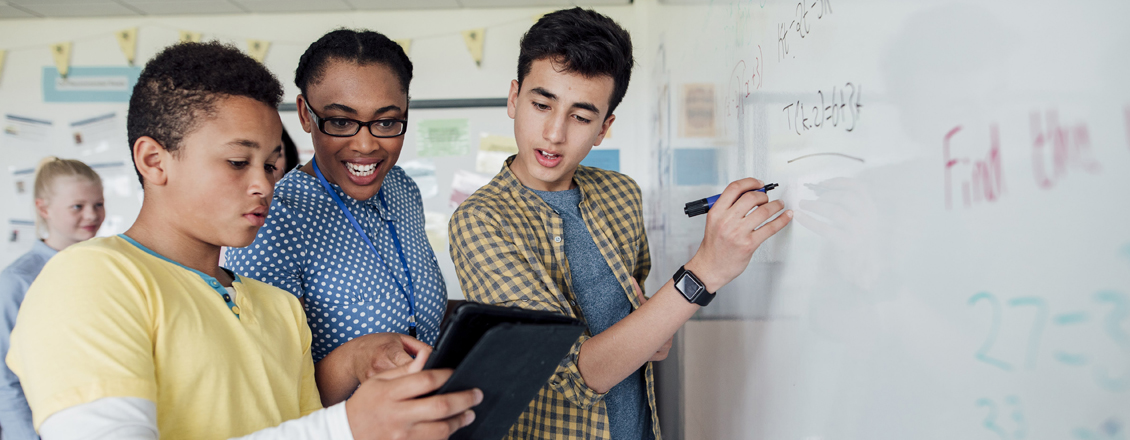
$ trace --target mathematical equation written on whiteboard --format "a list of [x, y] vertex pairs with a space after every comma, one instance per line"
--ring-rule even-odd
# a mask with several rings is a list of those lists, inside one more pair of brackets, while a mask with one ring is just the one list
[[[1046, 332], [1074, 332], [1091, 325], [1112, 342], [1126, 358], [1130, 359], [1130, 335], [1123, 329], [1123, 325], [1130, 321], [1130, 296], [1115, 290], [1101, 290], [1091, 295], [1092, 305], [1056, 311], [1045, 298], [1034, 296], [1024, 296], [1009, 298], [1005, 301], [991, 292], [980, 292], [967, 299], [967, 305], [976, 310], [987, 309], [991, 320], [988, 330], [980, 346], [973, 354], [977, 361], [1004, 371], [1033, 370], [1046, 359], [1043, 355], [1046, 351], [1042, 343]], [[1051, 347], [1050, 361], [1079, 370], [1083, 374], [1088, 374], [1097, 386], [1111, 392], [1130, 392], [1130, 362], [1123, 365], [1102, 365], [1096, 356], [1078, 347]], [[1027, 325], [1026, 341], [1002, 341], [998, 340], [1002, 325], [1022, 325]], [[1008, 344], [1025, 344], [1024, 356], [1011, 359], [993, 353], [1001, 343]], [[1103, 309], [1096, 313], [1095, 308]]]
[[799, 100], [784, 106], [782, 110], [785, 116], [786, 123], [789, 129], [799, 135], [811, 130], [831, 128], [841, 128], [848, 132], [852, 132], [857, 126], [863, 105], [861, 101], [862, 86], [847, 82], [841, 87], [833, 87], [829, 94], [822, 90], [818, 90], [812, 100], [807, 102]]
[[[970, 347], [975, 360], [990, 369], [1014, 373], [1034, 370], [1043, 363], [1051, 362], [1067, 371], [1084, 375], [1102, 391], [1124, 394], [1130, 391], [1130, 336], [1126, 329], [1130, 321], [1130, 295], [1115, 289], [1104, 289], [1093, 293], [1086, 302], [1055, 307], [1044, 297], [1031, 295], [1002, 298], [991, 292], [978, 292], [965, 300], [971, 312], [988, 321], [987, 331], [978, 347]], [[1029, 428], [1021, 400], [1017, 395], [1009, 395], [1001, 399], [986, 397], [976, 400], [975, 405], [985, 411], [981, 426], [1003, 440], [1023, 440], [1028, 438]], [[1097, 426], [1077, 426], [1069, 432], [1060, 433], [1060, 439], [1070, 437], [1079, 440], [1125, 440], [1128, 433], [1117, 414], [1100, 415], [1104, 420]], [[1105, 339], [1115, 349], [1089, 350], [1080, 345], [1044, 347], [1044, 341], [1048, 333], [1080, 335], [1089, 330], [1090, 337], [1076, 337], [1072, 339]], [[1130, 265], [1130, 243], [1120, 250], [1126, 264]], [[1008, 347], [1023, 348], [1005, 355]], [[1002, 328], [1023, 330], [1002, 332]], [[1119, 357], [1124, 360], [1120, 363], [1111, 359]]]
[[[996, 438], [1003, 440], [1025, 440], [1029, 438], [1029, 426], [1022, 403], [1019, 397], [1015, 395], [1009, 395], [1001, 399], [997, 399], [986, 397], [978, 399], [974, 404], [979, 408], [985, 410], [984, 417], [980, 422], [981, 427], [992, 433], [984, 438]], [[1078, 426], [1070, 431], [1071, 438], [1078, 440], [1127, 440], [1124, 436], [1127, 432], [1123, 424], [1117, 417], [1112, 415], [1108, 417], [1095, 427]]]
[[806, 38], [812, 31], [810, 22], [822, 19], [833, 12], [829, 0], [802, 0], [796, 4], [795, 13], [789, 22], [780, 22], [777, 27], [778, 47], [778, 62], [787, 58], [795, 58], [795, 55], [790, 55], [790, 38], [795, 37], [802, 39]]
[[731, 71], [727, 87], [725, 108], [727, 117], [741, 112], [743, 100], [762, 87], [764, 79], [763, 66], [763, 54], [760, 45], [757, 45], [757, 53], [752, 55], [748, 64], [745, 59], [739, 60]]

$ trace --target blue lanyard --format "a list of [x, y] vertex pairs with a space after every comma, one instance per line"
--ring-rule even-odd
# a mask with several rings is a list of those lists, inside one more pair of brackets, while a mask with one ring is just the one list
[[[395, 276], [391, 276], [398, 288], [404, 295], [408, 302], [409, 314], [409, 335], [413, 337], [417, 335], [416, 328], [414, 290], [410, 270], [394, 225], [391, 221], [386, 221], [397, 252], [408, 281], [407, 290]], [[387, 270], [392, 271], [385, 262], [375, 246], [364, 230], [349, 210], [343, 201], [335, 192], [318, 167], [316, 159], [313, 159], [313, 166], [314, 172], [320, 183], [330, 195], [354, 228], [369, 247], [380, 264]], [[387, 211], [388, 207], [383, 196], [383, 187], [378, 193], [383, 210]]]

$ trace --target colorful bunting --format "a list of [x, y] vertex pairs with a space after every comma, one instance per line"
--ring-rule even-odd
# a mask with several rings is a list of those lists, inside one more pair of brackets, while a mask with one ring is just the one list
[[119, 31], [115, 34], [121, 47], [123, 53], [126, 57], [129, 64], [134, 66], [137, 44], [137, 36], [138, 28], [134, 27]]
[[248, 39], [247, 42], [249, 55], [258, 62], [262, 63], [264, 60], [271, 43], [269, 41], [252, 39]]
[[61, 77], [65, 78], [69, 72], [72, 44], [71, 42], [66, 42], [62, 43], [58, 43], [51, 46], [51, 50], [56, 66]]
[[411, 39], [399, 39], [397, 40], [392, 40], [396, 43], [401, 46], [406, 55], [410, 53], [410, 49], [412, 41]]
[[463, 37], [469, 51], [476, 64], [480, 67], [483, 57], [483, 51], [485, 36], [485, 28], [477, 28], [479, 29], [474, 29], [462, 31]]
[[202, 34], [201, 33], [183, 30], [178, 33], [180, 34], [179, 41], [183, 43], [186, 42], [200, 42], [202, 38]]

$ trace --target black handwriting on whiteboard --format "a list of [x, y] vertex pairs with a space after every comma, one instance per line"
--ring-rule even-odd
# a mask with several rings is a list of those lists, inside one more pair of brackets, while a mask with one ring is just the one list
[[858, 124], [863, 104], [861, 103], [862, 87], [849, 82], [840, 87], [833, 87], [829, 94], [822, 90], [817, 91], [813, 101], [808, 103], [800, 100], [784, 106], [782, 110], [786, 117], [787, 128], [799, 135], [811, 130], [826, 128], [842, 128], [848, 132], [854, 131]]

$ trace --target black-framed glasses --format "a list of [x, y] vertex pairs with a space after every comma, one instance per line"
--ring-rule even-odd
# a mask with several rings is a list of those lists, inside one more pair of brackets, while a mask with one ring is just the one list
[[371, 135], [378, 138], [392, 138], [401, 136], [406, 132], [407, 120], [386, 118], [365, 122], [343, 117], [337, 117], [323, 118], [317, 115], [304, 98], [304, 105], [321, 132], [327, 135], [335, 137], [351, 137], [360, 132], [361, 128], [367, 126]]

